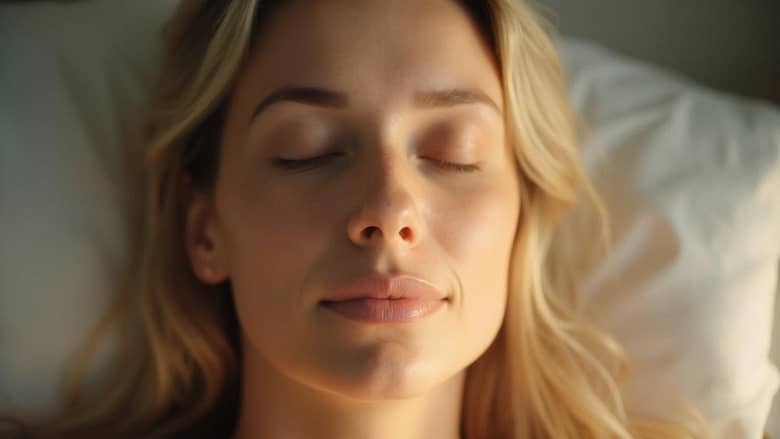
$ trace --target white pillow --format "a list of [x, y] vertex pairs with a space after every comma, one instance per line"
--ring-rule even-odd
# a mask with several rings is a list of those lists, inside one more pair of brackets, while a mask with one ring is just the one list
[[0, 5], [0, 140], [0, 414], [12, 410], [36, 418], [54, 412], [58, 406], [57, 393], [64, 360], [90, 330], [117, 288], [126, 259], [127, 202], [142, 190], [120, 142], [133, 124], [138, 123], [142, 99], [157, 72], [159, 26], [176, 2], [170, 0], [132, 1], [97, 0], [93, 1]]
[[[778, 282], [777, 290], [775, 294], [775, 313], [773, 333], [773, 341], [770, 355], [773, 363], [780, 366], [780, 282]], [[769, 416], [769, 420], [766, 429], [775, 439], [780, 438], [780, 392], [775, 395], [773, 406]], [[780, 276], [780, 264], [777, 269]]]
[[706, 89], [656, 68], [624, 58], [587, 43], [571, 39], [561, 43], [573, 103], [592, 132], [582, 145], [588, 167], [613, 216], [614, 252], [590, 273], [582, 293], [595, 322], [616, 335], [636, 363], [636, 376], [627, 385], [627, 405], [646, 414], [675, 417], [675, 392], [695, 403], [714, 423], [716, 438], [761, 438], [778, 380], [778, 371], [769, 359], [774, 294], [780, 257], [780, 111], [766, 103], [736, 98]]
[[[594, 125], [594, 136], [584, 149], [591, 169], [604, 175], [600, 182], [616, 182], [618, 191], [609, 192], [607, 200], [618, 218], [618, 253], [593, 274], [585, 292], [601, 323], [615, 330], [639, 363], [640, 376], [631, 388], [630, 399], [637, 405], [647, 388], [681, 388], [726, 425], [745, 425], [744, 432], [721, 437], [754, 437], [766, 415], [769, 401], [778, 381], [766, 358], [772, 278], [765, 267], [778, 256], [778, 218], [777, 202], [771, 199], [770, 184], [777, 185], [778, 147], [770, 142], [769, 131], [778, 125], [776, 113], [756, 103], [741, 103], [664, 78], [665, 74], [617, 59], [595, 49], [574, 43], [563, 44], [576, 104]], [[68, 4], [0, 5], [0, 64], [0, 88], [0, 254], [0, 411], [13, 410], [30, 418], [46, 417], [57, 409], [56, 391], [63, 362], [91, 327], [119, 284], [127, 252], [125, 207], [139, 181], [128, 170], [120, 143], [125, 129], [137, 123], [141, 100], [157, 70], [157, 30], [177, 0], [134, 2], [95, 0]], [[677, 192], [707, 202], [688, 211], [677, 205]], [[665, 236], [664, 248], [678, 247], [677, 257], [649, 247], [647, 240]], [[662, 412], [663, 400], [648, 397], [644, 412]], [[756, 335], [743, 344], [725, 336], [741, 334], [749, 328]], [[701, 122], [700, 117], [711, 118], [731, 128], [724, 132]], [[724, 167], [715, 150], [735, 159], [735, 166]], [[642, 270], [637, 261], [655, 261], [658, 270]], [[714, 181], [713, 171], [726, 172], [728, 185]], [[690, 144], [692, 157], [680, 156], [680, 145]], [[670, 313], [688, 304], [696, 305], [685, 315]], [[715, 188], [728, 198], [722, 201], [707, 196]], [[614, 155], [617, 165], [608, 165], [598, 154]], [[711, 221], [715, 206], [726, 223]], [[648, 82], [663, 84], [664, 94], [648, 87]], [[694, 159], [704, 167], [698, 171], [687, 167]], [[626, 282], [616, 287], [610, 280], [618, 275]], [[734, 294], [734, 282], [745, 286]], [[697, 114], [688, 110], [696, 102]]]

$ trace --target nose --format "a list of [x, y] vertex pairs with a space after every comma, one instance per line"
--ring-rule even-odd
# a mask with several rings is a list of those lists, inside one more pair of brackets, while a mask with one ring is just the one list
[[361, 207], [350, 217], [348, 224], [348, 236], [356, 245], [366, 247], [389, 246], [399, 249], [415, 247], [421, 239], [424, 232], [418, 205], [419, 201], [414, 195], [409, 181], [403, 182], [404, 178], [399, 166], [393, 165], [390, 160], [385, 159], [378, 167], [374, 167], [362, 188], [363, 194]]

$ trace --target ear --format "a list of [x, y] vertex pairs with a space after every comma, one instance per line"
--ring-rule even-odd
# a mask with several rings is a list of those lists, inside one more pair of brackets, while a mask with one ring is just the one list
[[190, 176], [186, 175], [182, 178], [179, 193], [185, 220], [185, 245], [191, 269], [197, 278], [206, 284], [213, 285], [221, 283], [228, 279], [223, 240], [220, 235], [217, 220], [213, 195], [192, 189]]

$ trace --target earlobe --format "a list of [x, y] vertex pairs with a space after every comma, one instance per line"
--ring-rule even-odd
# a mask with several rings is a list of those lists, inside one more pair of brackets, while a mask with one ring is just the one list
[[185, 244], [190, 266], [195, 276], [203, 282], [212, 285], [224, 282], [227, 278], [227, 273], [225, 269], [221, 241], [216, 227], [213, 203], [212, 197], [208, 194], [195, 191], [189, 191], [186, 197], [181, 199], [186, 200], [185, 217]]
[[[227, 279], [227, 275], [225, 274], [224, 270], [214, 268], [212, 265], [205, 265], [197, 276], [202, 282], [209, 284], [218, 284], [223, 282]], [[194, 270], [197, 272], [197, 268]]]

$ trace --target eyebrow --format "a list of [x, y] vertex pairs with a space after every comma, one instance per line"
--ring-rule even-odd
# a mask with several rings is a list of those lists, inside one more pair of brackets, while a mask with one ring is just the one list
[[[257, 106], [252, 116], [252, 121], [263, 111], [274, 104], [284, 101], [295, 102], [315, 106], [335, 108], [343, 108], [349, 105], [349, 99], [346, 94], [323, 88], [304, 86], [285, 86], [275, 90], [263, 99]], [[479, 89], [442, 89], [438, 90], [421, 91], [416, 93], [413, 101], [415, 106], [424, 108], [447, 107], [466, 104], [482, 104], [488, 106], [500, 116], [502, 112], [499, 106], [485, 93]]]

